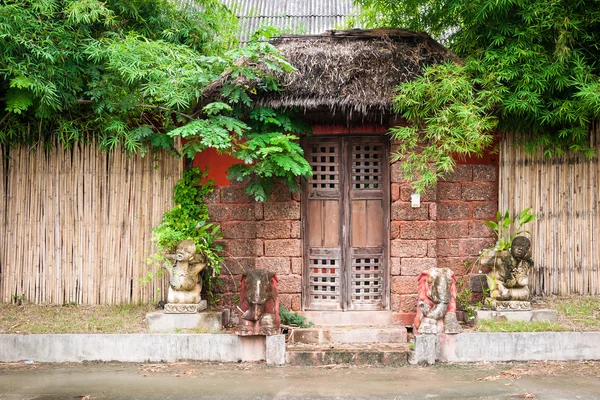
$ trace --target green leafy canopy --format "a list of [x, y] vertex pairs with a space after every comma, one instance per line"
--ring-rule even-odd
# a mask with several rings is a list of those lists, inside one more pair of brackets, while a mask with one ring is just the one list
[[394, 129], [395, 138], [402, 143], [396, 157], [409, 163], [404, 167], [409, 176], [416, 179], [416, 189], [421, 191], [452, 166], [451, 156], [478, 154], [489, 144], [495, 129], [519, 134], [528, 150], [542, 149], [547, 156], [563, 155], [566, 150], [578, 151], [590, 156], [596, 155], [589, 145], [589, 127], [600, 115], [600, 0], [408, 0], [404, 1], [382, 0], [355, 0], [364, 8], [359, 18], [368, 27], [394, 26], [428, 32], [441, 41], [462, 58], [463, 64], [450, 63], [429, 67], [421, 79], [401, 86], [395, 102], [397, 109], [407, 120], [408, 127]]
[[[144, 152], [157, 148], [173, 148], [174, 138], [181, 137], [188, 141], [182, 152], [189, 157], [209, 147], [244, 160], [246, 167], [232, 171], [233, 179], [247, 179], [249, 191], [259, 200], [265, 200], [273, 180], [281, 180], [296, 188], [296, 177], [309, 174], [310, 170], [296, 141], [299, 126], [290, 117], [267, 110], [253, 112], [252, 96], [262, 91], [279, 90], [272, 72], [293, 71], [292, 66], [268, 43], [255, 40], [243, 47], [237, 47], [235, 37], [237, 22], [235, 16], [217, 0], [197, 0], [186, 10], [178, 2], [165, 0], [5, 0], [0, 6], [0, 143], [7, 146], [26, 145], [42, 141], [50, 145], [61, 144], [68, 147], [75, 143], [95, 140], [102, 149], [111, 150], [120, 145], [128, 152]], [[227, 73], [232, 78], [221, 87], [222, 101], [202, 106], [204, 90]], [[255, 34], [256, 39], [273, 33], [271, 29], [264, 29]]]

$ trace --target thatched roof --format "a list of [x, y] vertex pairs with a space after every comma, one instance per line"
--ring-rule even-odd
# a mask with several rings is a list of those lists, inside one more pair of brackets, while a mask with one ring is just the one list
[[399, 29], [354, 30], [345, 31], [328, 31], [321, 35], [304, 36], [296, 35], [282, 36], [272, 42], [288, 59], [297, 69], [297, 73], [281, 74], [278, 77], [284, 89], [280, 92], [261, 94], [255, 99], [256, 104], [281, 109], [299, 108], [306, 112], [328, 109], [330, 113], [342, 113], [347, 120], [359, 116], [363, 119], [375, 120], [391, 113], [391, 101], [394, 96], [394, 89], [402, 82], [413, 80], [422, 73], [425, 66], [431, 65], [450, 59], [456, 59], [456, 56], [425, 33], [417, 33]]

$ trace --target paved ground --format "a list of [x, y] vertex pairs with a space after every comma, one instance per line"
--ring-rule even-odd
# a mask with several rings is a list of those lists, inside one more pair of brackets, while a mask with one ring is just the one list
[[320, 368], [298, 367], [268, 367], [263, 364], [221, 364], [199, 363], [149, 364], [95, 363], [73, 364], [0, 364], [0, 400], [30, 400], [79, 399], [86, 395], [91, 399], [228, 399], [235, 400], [356, 399], [382, 399], [397, 400], [420, 399], [514, 399], [524, 398], [547, 399], [600, 399], [600, 362], [577, 362], [563, 363], [532, 362], [524, 363], [439, 364], [432, 367], [379, 368], [328, 366]]

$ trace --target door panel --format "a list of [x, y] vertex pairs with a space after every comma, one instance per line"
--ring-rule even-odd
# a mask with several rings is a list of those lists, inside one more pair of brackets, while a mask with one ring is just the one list
[[387, 260], [389, 235], [389, 191], [387, 142], [381, 136], [361, 137], [313, 138], [305, 141], [305, 153], [314, 173], [304, 185], [303, 200], [304, 248], [305, 252], [304, 309], [327, 310], [375, 310], [387, 308], [389, 293]]

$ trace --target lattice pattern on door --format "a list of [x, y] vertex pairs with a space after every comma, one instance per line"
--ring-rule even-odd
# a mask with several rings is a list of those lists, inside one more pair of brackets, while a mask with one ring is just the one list
[[334, 305], [340, 304], [340, 275], [339, 260], [332, 258], [315, 258], [311, 257], [309, 260], [310, 266], [309, 280], [310, 284], [309, 291], [311, 298], [311, 303], [331, 303]]
[[353, 305], [368, 305], [379, 306], [382, 302], [383, 290], [382, 267], [382, 256], [378, 255], [370, 255], [368, 256], [354, 256], [352, 262], [351, 293], [351, 300]]
[[352, 189], [380, 189], [383, 182], [383, 166], [382, 166], [384, 150], [383, 145], [379, 144], [357, 144], [352, 146]]
[[315, 189], [339, 189], [339, 147], [337, 143], [323, 143], [318, 145], [312, 145], [310, 148], [310, 152], [308, 155], [308, 159], [312, 168], [312, 176], [308, 178], [309, 187]]

